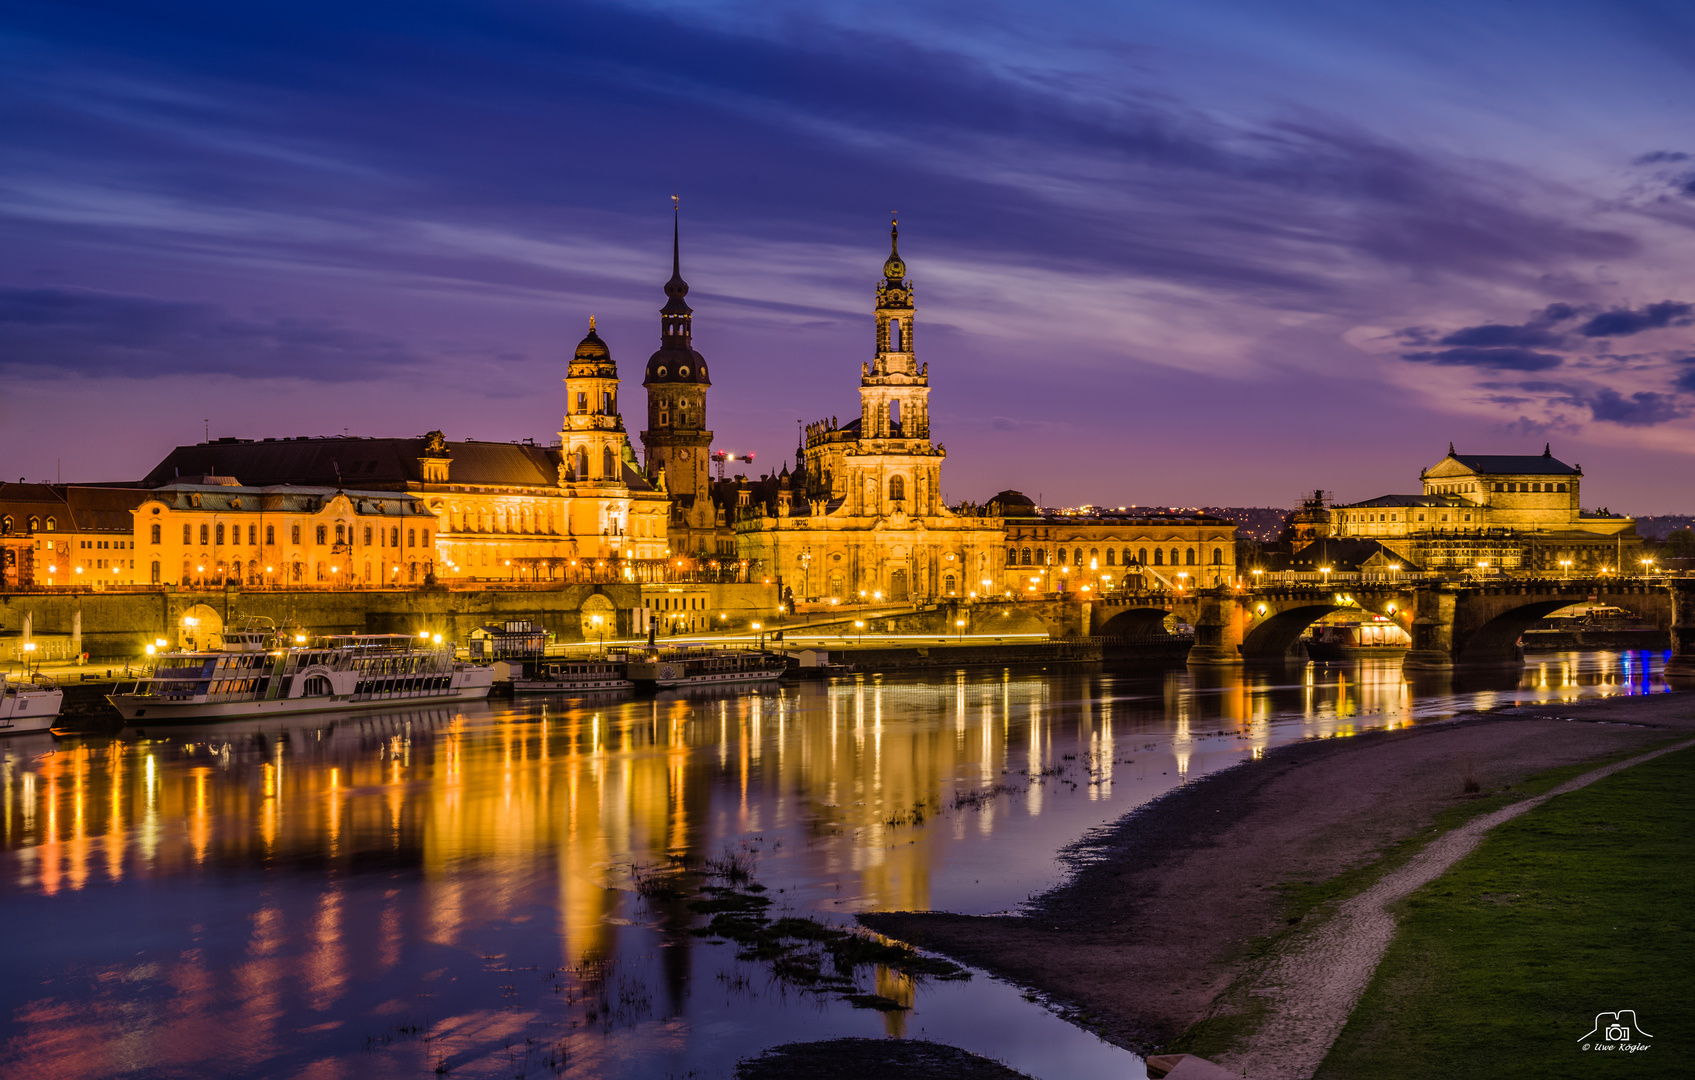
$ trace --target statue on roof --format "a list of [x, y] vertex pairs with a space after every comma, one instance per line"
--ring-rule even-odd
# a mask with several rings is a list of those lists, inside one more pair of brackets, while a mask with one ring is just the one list
[[447, 442], [443, 432], [439, 430], [427, 432], [424, 438], [426, 443], [425, 454], [429, 456], [444, 456], [448, 454]]

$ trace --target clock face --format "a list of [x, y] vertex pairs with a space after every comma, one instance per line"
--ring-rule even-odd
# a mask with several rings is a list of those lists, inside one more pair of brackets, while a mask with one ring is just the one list
[[688, 460], [691, 456], [691, 451], [687, 448], [680, 448], [677, 452], [677, 456], [679, 460]]

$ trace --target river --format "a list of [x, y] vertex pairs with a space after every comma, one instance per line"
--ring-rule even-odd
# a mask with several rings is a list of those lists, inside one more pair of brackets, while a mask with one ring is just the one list
[[635, 889], [643, 871], [736, 856], [765, 888], [772, 910], [849, 926], [853, 912], [895, 909], [1006, 911], [1062, 879], [1064, 846], [1177, 785], [1289, 741], [1404, 725], [1516, 702], [1663, 691], [1660, 653], [1534, 656], [1522, 672], [1404, 677], [1395, 661], [1300, 665], [1274, 671], [1065, 668], [853, 678], [693, 696], [496, 700], [473, 707], [124, 732], [120, 737], [15, 736], [0, 742], [0, 910], [8, 926], [0, 1073], [59, 1077], [584, 1077], [728, 1080], [736, 1061], [780, 1042], [848, 1035], [923, 1037], [956, 1044], [1047, 1080], [1139, 1075], [1139, 1061], [982, 973], [967, 981], [915, 980], [881, 969], [861, 973], [862, 988], [909, 1007], [883, 1012], [796, 987], [732, 944], [691, 934], [704, 918]]

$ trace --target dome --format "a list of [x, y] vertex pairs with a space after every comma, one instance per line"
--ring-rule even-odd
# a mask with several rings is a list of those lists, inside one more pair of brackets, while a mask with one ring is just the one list
[[653, 354], [647, 364], [643, 385], [649, 386], [662, 383], [677, 383], [710, 385], [706, 362], [701, 354], [691, 348], [681, 347], [661, 348]]
[[1002, 516], [1015, 517], [1034, 516], [1037, 512], [1036, 503], [1021, 492], [1009, 489], [998, 493], [989, 500], [988, 505], [997, 510]]
[[587, 335], [577, 346], [575, 352], [575, 360], [591, 362], [610, 359], [609, 349], [594, 328], [591, 320], [591, 327]]
[[608, 347], [597, 334], [591, 315], [589, 332], [578, 344], [569, 367], [569, 375], [579, 377], [601, 377], [616, 378], [616, 368]]

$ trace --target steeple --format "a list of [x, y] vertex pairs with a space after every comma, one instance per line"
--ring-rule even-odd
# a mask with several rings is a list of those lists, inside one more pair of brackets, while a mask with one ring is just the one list
[[673, 199], [674, 218], [673, 227], [673, 273], [663, 288], [669, 300], [662, 309], [662, 348], [688, 348], [692, 340], [692, 311], [685, 299], [690, 287], [680, 274], [680, 201], [674, 194]]
[[862, 368], [861, 391], [861, 438], [895, 438], [928, 440], [927, 368], [919, 364], [915, 356], [913, 288], [906, 277], [907, 267], [898, 250], [898, 220], [891, 223], [891, 250], [883, 266], [883, 276], [877, 285], [874, 314], [876, 335], [874, 360]]

